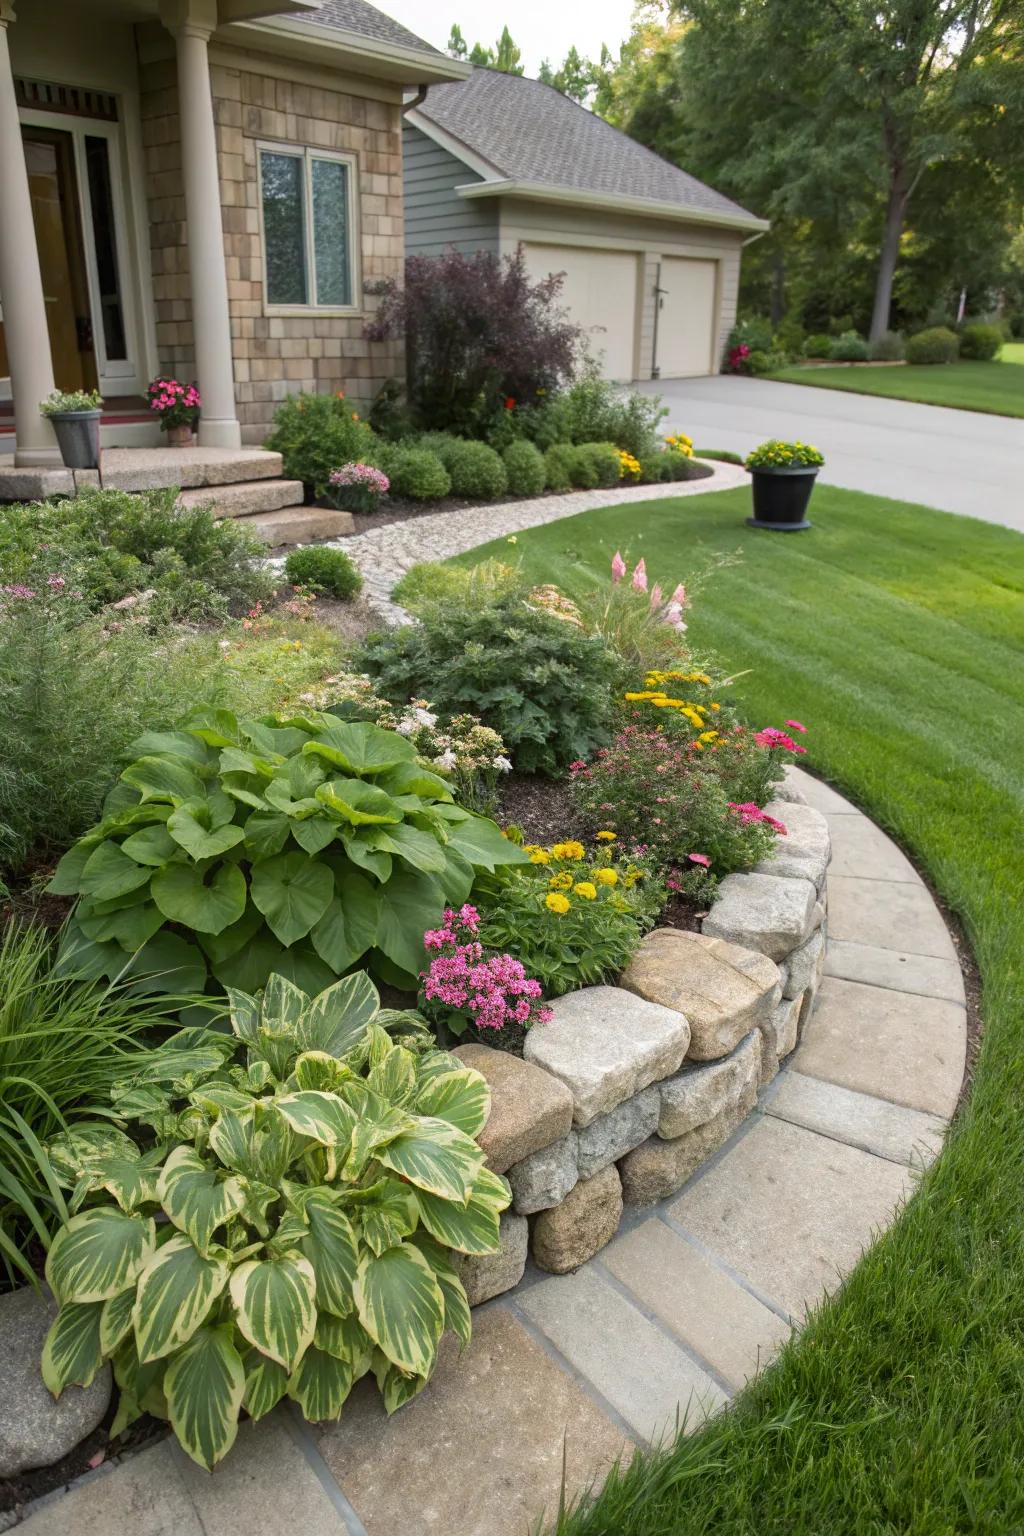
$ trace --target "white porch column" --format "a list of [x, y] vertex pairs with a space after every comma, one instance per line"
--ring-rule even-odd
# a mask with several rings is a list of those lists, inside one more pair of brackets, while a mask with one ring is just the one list
[[179, 106], [195, 357], [203, 404], [197, 437], [201, 446], [237, 449], [242, 444], [236, 412], [228, 294], [225, 262], [214, 115], [208, 63], [208, 41], [217, 24], [217, 0], [161, 0], [161, 18], [176, 39]]
[[10, 58], [8, 27], [16, 20], [12, 0], [0, 0], [0, 289], [6, 345], [9, 358], [16, 433], [15, 466], [60, 466], [61, 458], [51, 424], [39, 414], [39, 403], [55, 389], [44, 294], [33, 221], [31, 199]]

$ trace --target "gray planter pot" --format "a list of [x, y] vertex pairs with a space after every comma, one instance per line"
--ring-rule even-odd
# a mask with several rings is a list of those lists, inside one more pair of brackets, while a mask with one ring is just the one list
[[99, 467], [101, 409], [57, 413], [48, 417], [54, 428], [64, 465], [71, 469], [95, 469]]

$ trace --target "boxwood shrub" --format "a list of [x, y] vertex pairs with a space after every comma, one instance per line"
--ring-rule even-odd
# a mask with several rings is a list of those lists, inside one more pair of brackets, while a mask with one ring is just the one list
[[533, 443], [519, 439], [508, 446], [502, 456], [506, 473], [509, 492], [515, 496], [537, 496], [545, 489], [545, 458]]
[[440, 458], [428, 449], [415, 447], [403, 447], [396, 450], [390, 460], [389, 474], [392, 495], [418, 501], [440, 500], [451, 492], [451, 479]]
[[869, 350], [866, 342], [856, 331], [847, 331], [833, 340], [831, 345], [830, 356], [832, 360], [839, 362], [860, 362], [868, 360]]
[[566, 492], [572, 489], [573, 485], [572, 467], [575, 449], [572, 444], [561, 442], [550, 446], [544, 455], [545, 485], [548, 490], [558, 492]]
[[343, 397], [331, 394], [301, 393], [289, 397], [278, 406], [274, 418], [274, 429], [265, 445], [267, 449], [282, 453], [284, 478], [302, 481], [308, 495], [320, 497], [326, 493], [331, 471], [349, 462], [372, 462], [377, 439], [369, 426]]
[[961, 358], [977, 361], [990, 361], [995, 359], [1003, 344], [1003, 334], [998, 326], [981, 322], [973, 322], [964, 326], [960, 333], [960, 349], [959, 354]]
[[617, 445], [611, 442], [589, 442], [576, 445], [570, 461], [570, 470], [573, 485], [585, 489], [602, 487], [607, 488], [618, 484], [621, 477], [621, 462]]
[[447, 905], [467, 899], [476, 869], [523, 861], [523, 856], [492, 822], [455, 806], [446, 780], [420, 766], [414, 747], [402, 736], [369, 723], [344, 721], [329, 712], [242, 720], [225, 710], [200, 711], [179, 730], [147, 733], [131, 748], [133, 758], [105, 803], [103, 820], [76, 843], [59, 864], [49, 890], [79, 897], [63, 941], [63, 962], [73, 974], [116, 976], [125, 970], [147, 976], [157, 991], [197, 992], [213, 977], [220, 986], [256, 990], [275, 972], [314, 994], [361, 961], [385, 981], [412, 987], [423, 957], [422, 936]]
[[498, 453], [483, 442], [453, 439], [440, 455], [451, 481], [451, 490], [453, 495], [477, 500], [492, 500], [504, 494], [508, 488], [508, 479], [504, 465]]
[[904, 359], [906, 349], [903, 336], [898, 332], [886, 331], [869, 344], [869, 358], [873, 361], [900, 361]]
[[908, 363], [919, 365], [925, 364], [932, 365], [946, 364], [956, 361], [959, 351], [959, 339], [954, 332], [944, 327], [934, 327], [923, 330], [910, 338], [906, 347], [906, 358]]
[[362, 589], [362, 578], [358, 569], [344, 550], [312, 545], [291, 551], [285, 562], [286, 579], [294, 585], [305, 586], [339, 599], [354, 597]]

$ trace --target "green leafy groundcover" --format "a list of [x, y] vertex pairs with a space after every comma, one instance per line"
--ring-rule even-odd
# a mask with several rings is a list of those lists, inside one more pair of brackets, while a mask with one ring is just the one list
[[146, 1412], [168, 1419], [185, 1451], [210, 1470], [234, 1444], [241, 1409], [259, 1420], [287, 1394], [311, 1421], [337, 1418], [354, 1383], [372, 1370], [390, 1414], [426, 1385], [445, 1329], [469, 1342], [471, 1313], [450, 1250], [485, 1255], [499, 1246], [499, 1215], [511, 1199], [505, 1182], [487, 1169], [475, 1138], [488, 1117], [489, 1093], [483, 1077], [441, 1051], [417, 1014], [380, 1010], [376, 989], [361, 971], [311, 998], [276, 974], [260, 997], [230, 991], [231, 1034], [189, 1027], [133, 1061], [131, 1074], [112, 1091], [114, 1119], [84, 1123], [58, 1138], [48, 1149], [58, 1177], [72, 1192], [73, 1215], [51, 1245], [45, 1274], [61, 1307], [45, 1341], [41, 1371], [52, 1393], [91, 1382], [104, 1361], [111, 1360], [121, 1394], [113, 1435]]
[[503, 837], [493, 822], [456, 806], [446, 780], [421, 766], [413, 746], [399, 733], [318, 713], [240, 721], [226, 710], [200, 711], [181, 730], [146, 733], [130, 749], [134, 758], [107, 799], [104, 818], [63, 857], [49, 889], [79, 896], [62, 949], [62, 964], [71, 973], [96, 977], [136, 973], [157, 991], [201, 992], [211, 975], [219, 985], [255, 990], [275, 971], [314, 994], [362, 960], [391, 984], [414, 988], [423, 957], [422, 936], [446, 907], [466, 900], [478, 870], [524, 862], [528, 856]]

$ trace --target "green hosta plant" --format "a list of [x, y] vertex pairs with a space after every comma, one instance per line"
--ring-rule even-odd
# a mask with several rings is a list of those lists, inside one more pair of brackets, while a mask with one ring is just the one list
[[188, 1028], [135, 1062], [133, 1075], [112, 1090], [114, 1119], [78, 1127], [49, 1146], [50, 1160], [71, 1194], [72, 1216], [51, 1245], [45, 1273], [61, 1308], [45, 1342], [41, 1372], [52, 1393], [89, 1382], [109, 1359], [121, 1392], [115, 1435], [144, 1411], [167, 1418], [188, 1455], [211, 1470], [233, 1445], [241, 1409], [258, 1420], [287, 1395], [311, 1421], [337, 1418], [355, 1381], [373, 1371], [390, 1414], [426, 1385], [445, 1329], [468, 1342], [471, 1316], [451, 1251], [480, 1255], [499, 1248], [499, 1216], [511, 1197], [474, 1140], [489, 1114], [489, 1089], [480, 1075], [437, 1048], [419, 1015], [382, 1010], [367, 974], [357, 972], [311, 998], [276, 974], [260, 997], [229, 992], [232, 1034]]
[[49, 889], [79, 896], [62, 953], [68, 970], [95, 977], [137, 971], [169, 991], [202, 991], [211, 972], [217, 983], [253, 991], [276, 971], [313, 994], [362, 960], [387, 981], [414, 989], [423, 958], [422, 933], [436, 922], [445, 906], [464, 902], [478, 872], [526, 859], [493, 823], [456, 805], [446, 781], [423, 766], [413, 745], [396, 731], [319, 712], [243, 722], [221, 710], [201, 712], [178, 731], [147, 733], [130, 749], [134, 757], [106, 802], [104, 819], [64, 855]]

